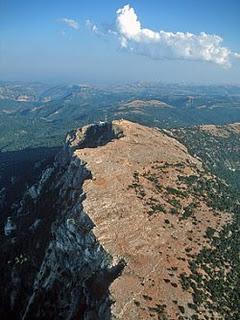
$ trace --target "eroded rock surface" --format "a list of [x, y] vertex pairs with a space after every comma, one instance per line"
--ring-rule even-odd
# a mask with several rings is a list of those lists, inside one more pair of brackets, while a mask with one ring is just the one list
[[75, 151], [75, 156], [87, 162], [87, 168], [92, 171], [93, 179], [84, 181], [83, 189], [87, 196], [83, 206], [95, 224], [95, 234], [103, 246], [111, 255], [123, 257], [128, 262], [123, 274], [111, 285], [111, 293], [116, 302], [112, 307], [113, 315], [118, 319], [177, 319], [183, 315], [190, 319], [196, 313], [188, 305], [194, 305], [191, 292], [183, 290], [181, 283], [181, 275], [189, 272], [189, 262], [203, 247], [208, 245], [208, 240], [205, 235], [209, 226], [220, 231], [222, 225], [230, 219], [229, 215], [221, 215], [209, 205], [208, 196], [205, 190], [199, 196], [191, 191], [191, 179], [199, 181], [214, 181], [214, 177], [204, 172], [200, 161], [190, 156], [185, 146], [158, 130], [149, 128], [123, 120], [114, 122], [122, 128], [124, 136], [119, 140], [115, 140], [99, 148], [93, 149], [87, 148]]

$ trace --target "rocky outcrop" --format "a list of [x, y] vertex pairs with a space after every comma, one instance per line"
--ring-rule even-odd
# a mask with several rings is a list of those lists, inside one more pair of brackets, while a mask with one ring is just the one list
[[50, 167], [43, 171], [42, 175], [39, 182], [30, 187], [27, 191], [27, 192], [30, 196], [33, 199], [38, 199], [41, 193], [44, 188], [45, 184], [46, 184], [53, 173], [55, 169]]
[[[93, 230], [94, 224], [84, 209], [83, 202], [86, 196], [82, 189], [83, 182], [92, 177], [91, 172], [86, 168], [86, 163], [74, 155], [74, 150], [88, 147], [93, 148], [107, 143], [122, 136], [122, 130], [111, 123], [100, 123], [79, 129], [67, 135], [63, 151], [58, 154], [53, 165], [44, 171], [38, 183], [29, 188], [21, 202], [18, 215], [22, 215], [21, 230], [29, 233], [40, 241], [35, 245], [42, 250], [42, 259], [38, 253], [38, 268], [33, 271], [26, 284], [28, 293], [24, 295], [19, 308], [20, 288], [23, 284], [22, 274], [23, 268], [14, 271], [15, 277], [21, 285], [12, 287], [9, 294], [12, 298], [11, 309], [23, 319], [110, 319], [112, 300], [109, 293], [109, 286], [121, 273], [125, 265], [124, 260], [120, 258], [113, 260], [110, 254], [106, 252], [95, 236]], [[50, 202], [45, 212], [41, 212], [41, 206], [46, 201]], [[35, 253], [33, 252], [30, 260], [23, 263], [31, 265]], [[40, 242], [43, 235], [47, 238], [45, 242]], [[20, 233], [17, 241], [22, 241]], [[28, 235], [25, 235], [25, 246]]]
[[73, 131], [68, 134], [66, 138], [66, 143], [67, 147], [73, 149], [92, 148], [104, 145], [109, 142], [113, 139], [117, 139], [123, 136], [123, 132], [121, 128], [117, 125], [110, 122], [101, 122], [97, 124], [91, 124]]
[[75, 150], [79, 149], [88, 148], [93, 148], [104, 145], [114, 139], [117, 139], [123, 136], [123, 132], [121, 128], [117, 125], [110, 122], [100, 122], [97, 124], [91, 124], [86, 126], [82, 128], [79, 128], [68, 133], [66, 137], [65, 142], [63, 153], [59, 154], [58, 163], [64, 165], [70, 160]]
[[[59, 191], [57, 201], [59, 207], [56, 221], [52, 224], [51, 233], [52, 239], [48, 247], [41, 267], [35, 279], [33, 293], [24, 314], [23, 319], [74, 319], [78, 317], [82, 319], [109, 319], [111, 301], [108, 289], [111, 283], [121, 272], [124, 266], [123, 259], [113, 266], [111, 257], [100, 245], [93, 232], [94, 224], [85, 211], [82, 202], [85, 198], [82, 187], [84, 181], [91, 178], [91, 173], [86, 167], [86, 163], [72, 155], [69, 162], [66, 162], [64, 169], [60, 166], [62, 171], [57, 171], [58, 177], [56, 187]], [[101, 123], [96, 125], [90, 125], [72, 132], [67, 136], [64, 151], [73, 154], [74, 150], [87, 147], [96, 147], [121, 136], [122, 132], [120, 128], [109, 123]], [[45, 182], [46, 173], [45, 172], [39, 183]], [[55, 167], [59, 166], [59, 162], [55, 162]]]

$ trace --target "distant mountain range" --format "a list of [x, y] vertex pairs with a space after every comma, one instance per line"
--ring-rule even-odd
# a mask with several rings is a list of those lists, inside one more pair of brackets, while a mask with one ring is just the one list
[[117, 119], [123, 118], [150, 126], [156, 126], [161, 128], [190, 127], [195, 125], [232, 123], [240, 121], [240, 86], [214, 86], [168, 85], [153, 83], [135, 83], [127, 85], [103, 86], [93, 86], [80, 84], [51, 86], [39, 83], [22, 83], [0, 82], [0, 146], [2, 150], [16, 150], [28, 147], [37, 147], [56, 146], [60, 144], [66, 132], [75, 128], [92, 122]]

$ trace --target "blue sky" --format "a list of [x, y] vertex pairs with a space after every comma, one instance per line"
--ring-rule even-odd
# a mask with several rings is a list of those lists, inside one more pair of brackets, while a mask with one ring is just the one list
[[155, 0], [122, 1], [114, 0], [40, 0], [36, 1], [0, 0], [0, 80], [33, 80], [61, 82], [104, 83], [138, 81], [189, 82], [206, 83], [240, 83], [240, 38], [239, 34], [240, 28], [239, 14], [240, 10], [240, 1], [236, 0], [221, 1], [211, 0], [171, 0], [165, 1]]

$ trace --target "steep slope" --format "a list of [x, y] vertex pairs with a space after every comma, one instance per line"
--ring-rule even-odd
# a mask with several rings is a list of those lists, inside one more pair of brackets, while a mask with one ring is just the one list
[[170, 133], [187, 146], [191, 153], [201, 158], [207, 167], [215, 174], [226, 181], [229, 184], [230, 188], [239, 193], [240, 187], [240, 160], [239, 156], [240, 148], [240, 123], [235, 123], [221, 126], [211, 125], [205, 125], [188, 128], [172, 129]]
[[[216, 177], [206, 172], [199, 160], [191, 156], [181, 143], [159, 130], [145, 127], [125, 120], [110, 123], [104, 122], [78, 129], [68, 134], [62, 152], [57, 156], [53, 165], [44, 171], [39, 183], [34, 185], [28, 190], [16, 211], [14, 218], [18, 228], [16, 237], [5, 239], [1, 246], [4, 258], [1, 264], [5, 272], [1, 286], [4, 296], [1, 312], [7, 320], [12, 313], [16, 319], [82, 319], [86, 320], [129, 319], [203, 319], [207, 317], [215, 319], [223, 319], [217, 309], [213, 310], [206, 304], [199, 304], [194, 289], [185, 285], [192, 273], [192, 263], [204, 248], [211, 248], [211, 238], [213, 234], [217, 237], [224, 225], [231, 222], [231, 214], [219, 212], [219, 206], [225, 195], [220, 192], [221, 184]], [[212, 303], [210, 295], [207, 300]]]
[[110, 319], [111, 298], [108, 289], [111, 282], [120, 275], [125, 264], [123, 260], [112, 262], [112, 258], [104, 249], [95, 236], [92, 231], [94, 224], [83, 208], [82, 202], [85, 197], [82, 186], [85, 179], [91, 179], [91, 173], [86, 167], [86, 163], [75, 157], [73, 153], [75, 149], [83, 147], [96, 147], [118, 138], [122, 135], [121, 129], [109, 123], [102, 123], [98, 125], [90, 125], [68, 134], [63, 150], [56, 158], [52, 166], [43, 171], [40, 181], [29, 188], [13, 213], [12, 219], [18, 228], [12, 235], [1, 236], [1, 248], [2, 258], [0, 265], [3, 274], [1, 278], [1, 288], [0, 311], [2, 319], [87, 319]]
[[[239, 254], [240, 236], [240, 161], [239, 157], [240, 143], [240, 130], [239, 122], [222, 126], [209, 125], [190, 128], [172, 129], [171, 133], [187, 146], [190, 153], [202, 159], [205, 167], [219, 177], [222, 181], [221, 186], [218, 192], [220, 196], [215, 202], [215, 206], [221, 210], [227, 210], [233, 213], [231, 223], [225, 225], [222, 231], [217, 236], [213, 230], [209, 230], [208, 235], [210, 242], [210, 246], [201, 250], [199, 254], [194, 257], [194, 261], [190, 264], [191, 272], [189, 276], [183, 275], [185, 290], [192, 289], [198, 306], [207, 305], [213, 312], [217, 310], [220, 315], [219, 319], [235, 320], [240, 318], [239, 280], [240, 276], [240, 258]], [[211, 296], [211, 302], [208, 300]]]

